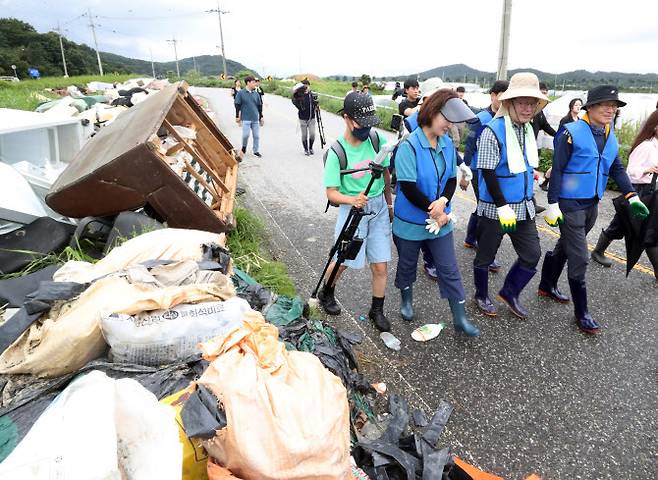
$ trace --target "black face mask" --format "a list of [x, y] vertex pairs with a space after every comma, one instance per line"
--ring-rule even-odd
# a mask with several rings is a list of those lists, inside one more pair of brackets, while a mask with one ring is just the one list
[[368, 139], [370, 133], [371, 127], [361, 127], [359, 128], [354, 128], [352, 131], [352, 135], [360, 141], [364, 141]]

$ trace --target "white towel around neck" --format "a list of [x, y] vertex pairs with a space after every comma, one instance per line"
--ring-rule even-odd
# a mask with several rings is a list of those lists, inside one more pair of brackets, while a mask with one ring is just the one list
[[[504, 116], [506, 139], [506, 144], [508, 167], [512, 174], [518, 174], [527, 171], [527, 168], [521, 147], [518, 140], [512, 121], [508, 114]], [[524, 142], [528, 164], [534, 168], [538, 168], [538, 157], [537, 146], [534, 131], [529, 122], [522, 125], [525, 136], [525, 142]]]

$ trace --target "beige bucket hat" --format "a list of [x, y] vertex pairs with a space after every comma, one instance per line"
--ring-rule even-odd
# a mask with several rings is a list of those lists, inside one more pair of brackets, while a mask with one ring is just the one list
[[[516, 98], [523, 97], [528, 97], [537, 98], [539, 102], [533, 116], [540, 112], [551, 100], [543, 94], [539, 88], [539, 82], [538, 78], [534, 73], [528, 72], [520, 72], [513, 75], [510, 80], [508, 89], [504, 92], [500, 94], [498, 98], [502, 102]], [[507, 106], [503, 103], [497, 112], [495, 117], [500, 117], [508, 114]]]

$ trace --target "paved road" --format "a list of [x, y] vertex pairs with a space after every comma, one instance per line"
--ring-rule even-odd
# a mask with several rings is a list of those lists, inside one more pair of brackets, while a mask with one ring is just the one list
[[[591, 310], [604, 325], [603, 334], [594, 337], [582, 335], [574, 324], [571, 307], [557, 305], [536, 297], [537, 277], [523, 295], [532, 317], [522, 322], [505, 312], [492, 320], [476, 313], [471, 301], [468, 308], [483, 335], [475, 341], [456, 334], [450, 326], [434, 341], [421, 345], [410, 339], [410, 332], [420, 324], [441, 321], [451, 324], [448, 303], [439, 299], [436, 286], [421, 274], [415, 288], [415, 306], [418, 319], [412, 324], [403, 323], [397, 312], [399, 294], [389, 281], [386, 310], [403, 345], [400, 353], [386, 350], [372, 325], [358, 318], [367, 312], [370, 295], [368, 271], [348, 272], [336, 291], [345, 313], [334, 321], [338, 326], [363, 332], [367, 338], [361, 350], [362, 367], [373, 380], [387, 382], [392, 389], [407, 396], [413, 404], [430, 412], [444, 399], [456, 406], [443, 441], [453, 446], [459, 455], [491, 472], [512, 480], [536, 471], [547, 479], [652, 479], [658, 477], [658, 392], [656, 350], [658, 331], [658, 283], [650, 273], [648, 259], [626, 279], [623, 266], [624, 244], [616, 241], [611, 250], [619, 259], [610, 270], [591, 264], [588, 276]], [[331, 245], [335, 211], [323, 214], [325, 203], [320, 152], [313, 157], [303, 156], [293, 105], [285, 98], [265, 96], [265, 126], [262, 130], [262, 160], [248, 154], [240, 169], [240, 183], [248, 189], [247, 204], [266, 219], [272, 235], [272, 252], [287, 264], [301, 294], [309, 296]], [[472, 251], [461, 248], [467, 218], [473, 207], [473, 193], [459, 193], [454, 208], [460, 219], [456, 233], [458, 258], [468, 294], [472, 296]], [[211, 102], [223, 131], [239, 146], [240, 135], [228, 90], [198, 89]], [[593, 243], [613, 214], [608, 197], [601, 205], [600, 221], [588, 240]], [[341, 118], [325, 112], [323, 117], [328, 137], [335, 138], [344, 130]], [[556, 231], [543, 226], [539, 229], [543, 251], [554, 247]], [[504, 241], [498, 259], [505, 266], [511, 265], [515, 257], [509, 240]], [[491, 276], [491, 287], [495, 292], [502, 284], [504, 273]], [[537, 193], [540, 203], [546, 203], [543, 192]], [[563, 277], [562, 289], [569, 290]]]

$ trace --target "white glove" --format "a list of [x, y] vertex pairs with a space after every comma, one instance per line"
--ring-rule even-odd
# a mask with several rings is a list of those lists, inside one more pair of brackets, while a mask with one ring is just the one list
[[448, 214], [448, 217], [452, 223], [456, 225], [457, 221], [457, 216], [452, 212]]
[[468, 182], [472, 181], [473, 177], [473, 175], [472, 171], [469, 166], [464, 163], [462, 163], [458, 167], [463, 179]]
[[441, 227], [434, 219], [430, 218], [429, 218], [425, 220], [427, 224], [425, 228], [431, 233], [435, 235], [439, 235], [438, 234], [441, 229]]
[[497, 208], [497, 210], [501, 227], [504, 233], [510, 233], [516, 231], [516, 215], [512, 208], [508, 205], [506, 205]]
[[549, 204], [544, 214], [544, 218], [547, 224], [552, 227], [556, 227], [564, 222], [564, 218], [558, 203]]

